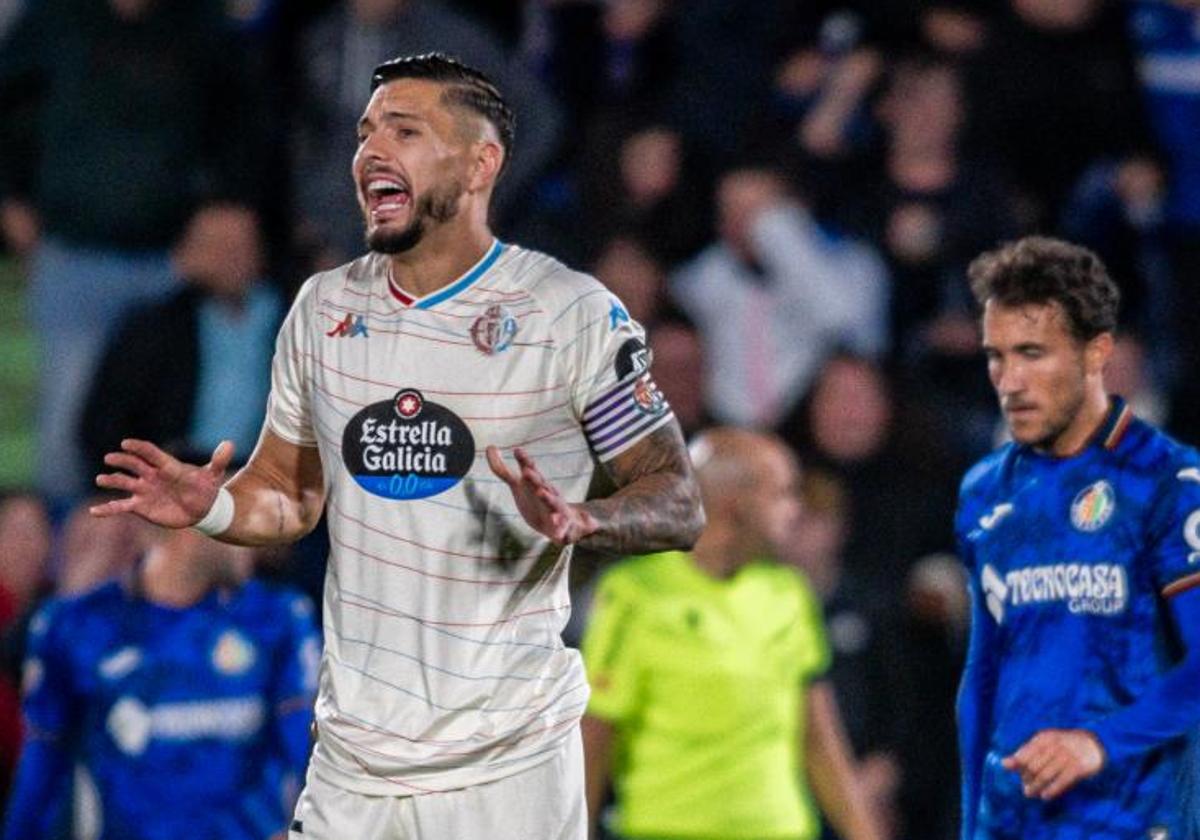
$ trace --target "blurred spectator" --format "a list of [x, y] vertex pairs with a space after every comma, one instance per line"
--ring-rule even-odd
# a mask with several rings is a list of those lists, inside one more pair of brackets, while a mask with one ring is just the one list
[[864, 223], [874, 240], [881, 243], [893, 276], [893, 325], [896, 347], [907, 358], [924, 355], [975, 356], [979, 348], [972, 301], [965, 279], [965, 267], [980, 251], [1019, 233], [1012, 193], [996, 172], [983, 161], [963, 158], [959, 134], [964, 117], [961, 80], [955, 66], [939, 60], [913, 56], [897, 63], [877, 112], [887, 133], [881, 162], [858, 179], [850, 193], [862, 196]]
[[[289, 804], [305, 768], [319, 648], [310, 603], [298, 594], [246, 581], [253, 564], [253, 551], [222, 544], [187, 530], [159, 533], [130, 584], [112, 582], [83, 595], [48, 602], [33, 621], [25, 675], [25, 712], [29, 727], [3, 835], [8, 840], [49, 839], [64, 822], [74, 822], [74, 835], [109, 840], [159, 840], [182, 837], [228, 840], [262, 840], [286, 829]], [[80, 765], [71, 812], [70, 782], [75, 764]]]
[[[1200, 308], [1195, 305], [1200, 292], [1200, 143], [1196, 142], [1200, 134], [1200, 7], [1192, 0], [1130, 0], [1125, 5], [1128, 10], [1130, 30], [1138, 57], [1139, 76], [1152, 130], [1168, 171], [1164, 217], [1171, 255], [1174, 283], [1172, 303], [1174, 335], [1180, 343], [1178, 359], [1193, 360], [1193, 368], [1177, 370], [1179, 396], [1172, 408], [1171, 429], [1193, 443], [1200, 443], [1200, 380], [1194, 375], [1194, 360], [1200, 357]], [[1157, 318], [1151, 328], [1157, 336], [1166, 324]]]
[[647, 342], [652, 355], [654, 374], [660, 389], [670, 405], [687, 439], [711, 423], [707, 410], [705, 383], [706, 366], [702, 339], [694, 326], [684, 320], [676, 318], [661, 321], [649, 328]]
[[919, 557], [953, 547], [951, 522], [959, 473], [959, 461], [929, 434], [928, 422], [914, 411], [902, 411], [894, 400], [889, 382], [882, 370], [868, 360], [841, 355], [830, 360], [821, 371], [807, 403], [807, 435], [802, 451], [805, 462], [828, 470], [842, 482], [848, 494], [847, 538], [843, 556], [846, 577], [862, 596], [860, 602], [884, 617], [897, 608], [900, 595], [896, 584]]
[[18, 689], [19, 683], [19, 659], [13, 655], [21, 621], [39, 595], [46, 581], [51, 540], [50, 526], [46, 510], [35, 496], [22, 493], [0, 495], [0, 639], [4, 640], [0, 648], [0, 804], [5, 801], [16, 763], [21, 741], [21, 721]]
[[216, 2], [175, 3], [152, 0], [50, 0], [29, 3], [0, 48], [0, 110], [33, 108], [33, 138], [0, 130], [0, 226], [12, 250], [29, 257], [30, 307], [39, 356], [38, 486], [45, 494], [69, 498], [81, 492], [83, 483], [74, 432], [83, 393], [109, 326], [133, 303], [166, 291], [172, 287], [166, 252], [200, 194], [252, 192], [258, 174], [246, 90], [252, 86]]
[[665, 277], [661, 264], [636, 240], [627, 236], [618, 236], [609, 241], [601, 252], [593, 270], [594, 276], [599, 280], [624, 303], [629, 314], [636, 322], [648, 327], [653, 324], [662, 306], [665, 295]]
[[340, 264], [364, 253], [362, 217], [350, 184], [349, 162], [355, 154], [355, 135], [345, 127], [356, 125], [369, 92], [366, 83], [376, 65], [395, 56], [439, 51], [455, 56], [485, 72], [506, 95], [517, 117], [520, 142], [499, 183], [492, 206], [502, 230], [505, 218], [527, 204], [535, 182], [556, 151], [561, 123], [558, 108], [539, 82], [520, 62], [520, 58], [482, 25], [437, 0], [350, 0], [332, 8], [313, 23], [303, 40], [306, 99], [301, 102], [294, 171], [301, 235], [317, 240], [322, 267]]
[[629, 130], [624, 119], [596, 124], [580, 160], [583, 174], [580, 199], [582, 212], [578, 234], [591, 254], [613, 237], [635, 232], [643, 247], [664, 264], [673, 265], [692, 255], [702, 247], [710, 227], [707, 188], [692, 167], [686, 165], [686, 152], [680, 133], [655, 123]]
[[122, 320], [106, 348], [87, 397], [80, 425], [82, 448], [93, 473], [104, 471], [103, 454], [120, 450], [120, 440], [129, 437], [158, 441], [173, 452], [198, 456], [203, 462], [223, 438], [234, 442], [239, 459], [247, 458], [256, 443], [269, 387], [270, 364], [275, 334], [283, 315], [283, 304], [275, 287], [263, 279], [263, 246], [258, 218], [252, 210], [235, 204], [206, 204], [195, 213], [173, 255], [173, 270], [184, 282], [181, 289], [165, 301], [138, 308]]
[[902, 768], [901, 805], [907, 836], [924, 840], [955, 840], [958, 836], [959, 792], [956, 788], [959, 768], [955, 719], [955, 697], [965, 655], [969, 608], [966, 577], [957, 558], [949, 554], [934, 554], [917, 559], [904, 581], [903, 608], [894, 627], [897, 637], [897, 673], [890, 699], [901, 733], [898, 748]]
[[147, 530], [140, 520], [132, 516], [101, 518], [90, 515], [89, 508], [108, 497], [97, 496], [85, 500], [72, 510], [62, 530], [60, 555], [61, 559], [56, 577], [55, 595], [69, 597], [82, 594], [127, 575], [147, 547]]
[[1138, 103], [1131, 56], [1117, 5], [1097, 0], [1008, 0], [1009, 8], [994, 22], [985, 45], [971, 61], [967, 87], [973, 151], [988, 154], [1009, 167], [1028, 200], [1035, 221], [1048, 227], [1058, 217], [1066, 194], [1092, 159], [1106, 155], [1121, 157], [1146, 147], [1147, 138]]
[[1161, 386], [1169, 386], [1176, 381], [1180, 356], [1175, 308], [1187, 297], [1177, 297], [1173, 284], [1168, 228], [1165, 213], [1165, 184], [1162, 169], [1149, 157], [1134, 157], [1123, 160], [1103, 159], [1091, 164], [1072, 191], [1059, 227], [1063, 237], [1096, 251], [1120, 282], [1122, 299], [1122, 323], [1137, 332], [1156, 335], [1149, 354], [1152, 374]]
[[896, 666], [897, 651], [889, 638], [890, 630], [861, 603], [862, 595], [843, 574], [842, 553], [846, 537], [848, 504], [844, 488], [833, 475], [819, 470], [804, 469], [801, 484], [802, 507], [791, 537], [782, 548], [781, 559], [805, 572], [821, 602], [833, 661], [828, 675], [834, 687], [850, 741], [859, 760], [859, 776], [865, 793], [887, 829], [887, 836], [899, 836], [899, 815], [897, 811], [900, 771], [895, 752], [898, 722], [892, 696], [892, 668]]
[[1136, 416], [1154, 425], [1161, 425], [1169, 415], [1169, 397], [1156, 383], [1148, 364], [1146, 344], [1136, 333], [1126, 331], [1119, 334], [1104, 374], [1106, 392], [1123, 397]]
[[707, 386], [712, 414], [721, 422], [769, 429], [785, 417], [807, 391], [824, 358], [841, 347], [867, 354], [880, 354], [887, 346], [886, 309], [888, 292], [886, 271], [874, 250], [865, 243], [849, 239], [821, 226], [803, 205], [790, 196], [778, 174], [762, 169], [740, 169], [723, 176], [717, 193], [720, 238], [678, 271], [669, 284], [673, 299], [696, 323], [704, 340], [708, 371]]
[[583, 722], [589, 815], [595, 832], [604, 790], [611, 776], [617, 799], [617, 829], [623, 838], [816, 838], [819, 827], [817, 804], [846, 840], [883, 840], [875, 816], [866, 804], [832, 690], [824, 678], [830, 659], [818, 604], [805, 581], [792, 568], [768, 562], [790, 536], [799, 505], [795, 457], [779, 439], [742, 430], [716, 429], [700, 435], [691, 448], [709, 522], [692, 552], [668, 552], [629, 559], [604, 574], [583, 648], [593, 693]]
[[598, 114], [611, 111], [646, 114], [656, 111], [675, 64], [671, 32], [673, 0], [543, 0], [530, 4], [541, 40], [530, 46], [573, 126], [586, 131]]
[[754, 116], [770, 98], [772, 69], [778, 59], [789, 2], [785, 0], [761, 0], [751, 3], [732, 3], [727, 0], [687, 0], [678, 4], [670, 29], [676, 65], [664, 101], [664, 118], [681, 132], [688, 147], [696, 153], [702, 171], [718, 172], [743, 151], [744, 135]]

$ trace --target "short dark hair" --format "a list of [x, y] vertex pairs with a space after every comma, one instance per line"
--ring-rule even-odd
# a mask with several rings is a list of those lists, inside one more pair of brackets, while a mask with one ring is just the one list
[[1087, 341], [1103, 333], [1115, 332], [1121, 292], [1098, 256], [1087, 248], [1050, 237], [1029, 236], [980, 255], [969, 266], [968, 275], [974, 297], [981, 307], [990, 300], [1007, 307], [1058, 303], [1067, 316], [1069, 330], [1078, 340]]
[[467, 109], [487, 119], [497, 131], [504, 153], [502, 169], [506, 167], [511, 154], [515, 133], [515, 115], [494, 83], [482, 72], [444, 53], [432, 52], [419, 55], [398, 57], [382, 63], [374, 69], [371, 80], [371, 91], [396, 79], [424, 79], [447, 85], [442, 99], [446, 104]]

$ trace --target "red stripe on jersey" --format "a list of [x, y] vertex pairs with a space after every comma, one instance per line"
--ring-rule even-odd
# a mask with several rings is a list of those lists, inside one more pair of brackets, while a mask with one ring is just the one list
[[1162, 593], [1164, 597], [1170, 597], [1193, 588], [1200, 587], [1200, 572], [1196, 572], [1174, 581], [1170, 584], [1163, 588]]

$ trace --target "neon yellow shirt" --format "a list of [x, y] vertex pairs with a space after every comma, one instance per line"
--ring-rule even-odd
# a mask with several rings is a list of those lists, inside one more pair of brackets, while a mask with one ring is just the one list
[[726, 581], [704, 574], [686, 553], [670, 552], [625, 560], [603, 575], [582, 650], [593, 690], [588, 713], [613, 723], [617, 733], [613, 775], [618, 808], [616, 830], [629, 837], [738, 838], [815, 838], [820, 822], [804, 783], [803, 757], [800, 752], [806, 684], [827, 670], [830, 656], [818, 603], [802, 577], [791, 568], [767, 563], [750, 564]]

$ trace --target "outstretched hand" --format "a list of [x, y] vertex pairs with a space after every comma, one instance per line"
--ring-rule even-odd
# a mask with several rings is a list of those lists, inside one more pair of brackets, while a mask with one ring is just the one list
[[96, 478], [96, 484], [101, 487], [130, 493], [128, 497], [94, 506], [89, 510], [93, 515], [102, 517], [125, 513], [133, 513], [153, 523], [167, 527], [180, 528], [190, 526], [201, 520], [213, 505], [234, 451], [233, 443], [225, 440], [217, 446], [208, 464], [199, 466], [183, 463], [148, 441], [126, 439], [121, 442], [121, 451], [108, 453], [104, 459], [105, 465], [125, 471], [100, 474]]
[[525, 521], [534, 529], [559, 545], [572, 544], [595, 532], [599, 526], [594, 518], [580, 507], [566, 501], [556, 487], [544, 478], [529, 455], [521, 447], [513, 450], [519, 469], [514, 473], [510, 471], [497, 447], [487, 446], [486, 453], [488, 463], [493, 473], [508, 485], [518, 509]]
[[1020, 774], [1024, 792], [1027, 797], [1051, 800], [1064, 793], [1080, 781], [1096, 774], [1102, 769], [1105, 759], [1104, 750], [1096, 736], [1089, 731], [1080, 729], [1047, 729], [1039, 732], [1011, 755], [1002, 760], [1002, 767]]

